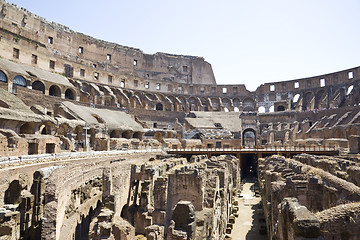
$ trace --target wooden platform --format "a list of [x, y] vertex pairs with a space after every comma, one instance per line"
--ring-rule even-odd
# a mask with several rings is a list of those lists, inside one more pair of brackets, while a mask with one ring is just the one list
[[249, 154], [253, 155], [257, 155], [257, 157], [263, 157], [277, 154], [278, 155], [282, 155], [286, 157], [290, 157], [298, 154], [305, 153], [315, 155], [324, 155], [333, 156], [339, 154], [339, 150], [334, 148], [316, 147], [292, 147], [288, 148], [284, 147], [278, 147], [274, 148], [215, 148], [185, 148], [171, 149], [166, 152], [170, 154], [187, 155], [207, 155], [208, 157], [226, 154], [234, 155], [241, 159], [241, 155], [245, 155]]

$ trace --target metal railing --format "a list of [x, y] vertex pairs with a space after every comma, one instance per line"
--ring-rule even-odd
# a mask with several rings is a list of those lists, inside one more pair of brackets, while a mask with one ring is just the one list
[[263, 147], [258, 147], [252, 148], [248, 147], [232, 148], [200, 148], [196, 147], [184, 148], [180, 148], [170, 149], [167, 151], [172, 152], [187, 152], [191, 151], [204, 152], [245, 152], [251, 151], [256, 152], [280, 152], [278, 151], [285, 152], [314, 152], [333, 151], [337, 151], [338, 149], [334, 147], [322, 146], [311, 146], [305, 147], [301, 146], [281, 147], [276, 147], [278, 146], [272, 147], [265, 146]]

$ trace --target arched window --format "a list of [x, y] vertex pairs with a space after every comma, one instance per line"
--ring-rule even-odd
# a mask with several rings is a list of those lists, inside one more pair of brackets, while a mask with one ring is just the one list
[[243, 131], [243, 146], [252, 147], [254, 147], [256, 144], [256, 133], [254, 129], [248, 128]]
[[285, 107], [283, 105], [279, 105], [277, 108], [278, 113], [280, 111], [285, 111]]
[[274, 105], [273, 105], [269, 108], [269, 112], [274, 112]]
[[49, 89], [49, 95], [52, 96], [61, 97], [61, 92], [59, 87], [55, 85], [52, 85]]
[[20, 128], [20, 134], [34, 134], [35, 132], [35, 130], [33, 124], [29, 123], [27, 123], [23, 124]]
[[300, 97], [300, 94], [296, 94], [293, 98], [293, 102], [296, 103], [297, 103]]
[[26, 87], [26, 82], [25, 78], [19, 75], [17, 75], [13, 80], [13, 86], [15, 86]]
[[0, 71], [0, 82], [6, 82], [4, 83], [8, 82], [8, 80], [4, 72]]
[[32, 84], [32, 89], [40, 91], [44, 94], [45, 92], [45, 88], [44, 84], [40, 81], [34, 81]]
[[156, 110], [162, 111], [163, 109], [163, 105], [161, 103], [157, 103], [156, 106]]
[[74, 94], [74, 93], [71, 89], [67, 89], [65, 92], [65, 99], [75, 100], [73, 99], [75, 99]]
[[126, 131], [122, 133], [122, 138], [124, 138], [128, 139], [132, 138], [132, 134], [133, 135], [131, 131]]
[[141, 139], [142, 133], [140, 132], [136, 132], [133, 134], [133, 138]]
[[258, 112], [261, 113], [265, 113], [265, 107], [264, 106], [260, 106], [258, 109]]

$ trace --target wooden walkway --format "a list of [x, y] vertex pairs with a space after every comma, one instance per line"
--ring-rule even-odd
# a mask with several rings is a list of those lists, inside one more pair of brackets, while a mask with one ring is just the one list
[[243, 155], [249, 154], [253, 155], [257, 155], [259, 157], [267, 156], [276, 154], [281, 155], [288, 157], [299, 154], [304, 153], [316, 155], [325, 155], [332, 156], [340, 154], [338, 150], [334, 148], [316, 147], [276, 147], [272, 148], [186, 148], [170, 149], [166, 152], [170, 154], [189, 155], [201, 155], [203, 154], [209, 157], [219, 155], [227, 154], [234, 155], [240, 158], [242, 154]]

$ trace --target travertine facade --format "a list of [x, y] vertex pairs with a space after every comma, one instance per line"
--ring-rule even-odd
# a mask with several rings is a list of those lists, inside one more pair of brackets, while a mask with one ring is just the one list
[[[74, 31], [57, 23], [51, 23], [25, 10], [0, 0], [0, 180], [0, 239], [131, 239], [144, 237], [151, 239], [224, 239], [236, 218], [232, 214], [237, 208], [233, 206], [233, 197], [241, 188], [240, 181], [255, 173], [257, 168], [267, 225], [268, 239], [359, 239], [359, 200], [360, 169], [356, 155], [360, 150], [360, 97], [359, 93], [360, 67], [308, 78], [263, 84], [251, 93], [244, 85], [221, 85], [217, 84], [210, 64], [201, 57], [177, 55], [164, 53], [147, 54], [138, 49], [96, 39]], [[257, 160], [259, 150], [268, 148], [285, 149], [335, 149], [344, 154], [353, 154], [335, 158], [299, 155], [289, 159], [278, 157]], [[229, 156], [206, 157], [202, 156], [166, 156], [166, 150], [183, 148], [236, 149], [249, 150], [246, 154], [237, 153], [240, 159]]]

